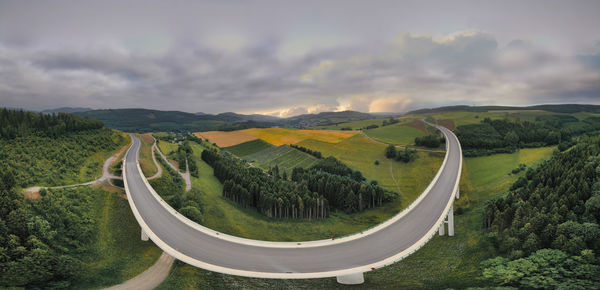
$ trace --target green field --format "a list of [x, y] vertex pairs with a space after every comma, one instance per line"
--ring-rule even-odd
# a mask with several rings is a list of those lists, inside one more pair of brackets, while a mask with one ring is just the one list
[[308, 168], [317, 163], [318, 159], [309, 154], [297, 150], [287, 145], [284, 145], [276, 147], [271, 147], [256, 153], [244, 157], [248, 162], [265, 170], [268, 170], [276, 165], [282, 170], [287, 172], [287, 174], [291, 174], [292, 168], [297, 167]]
[[[298, 144], [298, 145], [322, 152], [324, 157], [333, 156], [337, 158], [354, 169], [361, 171], [368, 180], [377, 180], [380, 186], [386, 189], [398, 192], [402, 195], [401, 202], [403, 207], [416, 198], [428, 184], [439, 168], [443, 160], [444, 154], [431, 152], [419, 152], [418, 157], [415, 161], [408, 163], [404, 163], [390, 160], [385, 157], [384, 152], [386, 145], [376, 143], [361, 135], [357, 135], [336, 144], [332, 144], [313, 140], [306, 140]], [[390, 204], [390, 211], [396, 211], [400, 206]], [[379, 165], [374, 164], [375, 160], [380, 161]]]
[[166, 155], [168, 155], [172, 153], [172, 152], [176, 152], [178, 149], [178, 145], [176, 144], [161, 140], [161, 141], [158, 142], [158, 146], [162, 153]]
[[227, 151], [239, 157], [242, 157], [256, 153], [273, 147], [274, 146], [260, 139], [250, 141], [246, 142], [236, 145], [224, 148]]
[[349, 122], [329, 125], [311, 127], [310, 129], [336, 130], [341, 130], [341, 128], [345, 128], [346, 127], [354, 129], [352, 130], [357, 130], [363, 128], [364, 128], [370, 125], [374, 125], [381, 126], [384, 120], [389, 120], [387, 119], [368, 119], [370, 120], [365, 120]]
[[416, 137], [421, 137], [427, 135], [422, 131], [412, 127], [405, 126], [401, 123], [399, 124], [390, 125], [383, 127], [377, 128], [364, 131], [366, 135], [378, 141], [391, 144], [400, 145], [414, 145], [414, 141]]
[[[455, 237], [442, 237], [436, 236], [421, 249], [401, 262], [372, 272], [365, 273], [365, 284], [351, 287], [358, 289], [438, 288], [464, 288], [470, 286], [486, 286], [480, 278], [480, 261], [496, 256], [494, 247], [487, 242], [481, 224], [485, 201], [494, 196], [505, 193], [510, 184], [523, 174], [509, 175], [510, 171], [521, 163], [532, 166], [549, 157], [554, 148], [525, 149], [516, 153], [465, 159], [461, 181], [461, 197], [456, 204], [463, 204], [464, 214], [455, 214]], [[301, 237], [311, 237], [310, 232], [315, 232], [331, 219], [341, 227], [348, 222], [359, 223], [358, 216], [364, 216], [363, 225], [368, 224], [367, 219], [382, 208], [347, 217], [337, 215], [324, 221], [312, 221], [309, 227], [302, 227], [307, 222], [285, 221], [260, 221], [266, 219], [252, 211], [238, 208], [232, 203], [206, 190], [206, 198], [216, 205], [205, 205], [205, 226], [216, 229], [227, 229], [231, 233], [251, 238], [265, 237], [269, 239], [288, 240]], [[240, 289], [270, 288], [279, 289], [337, 289], [341, 287], [333, 278], [302, 280], [279, 280], [246, 278], [226, 275], [207, 271], [177, 262], [168, 279], [158, 289], [184, 289], [207, 288]], [[194, 181], [195, 185], [219, 191], [219, 183], [210, 173], [212, 169], [204, 167], [201, 178]], [[483, 171], [493, 172], [498, 180], [490, 183]], [[267, 233], [260, 233], [261, 228]], [[471, 201], [468, 205], [463, 201]]]
[[[488, 112], [452, 112], [430, 115], [426, 116], [431, 116], [436, 119], [452, 119], [455, 123], [456, 126], [472, 124], [477, 124], [481, 122], [484, 118], [489, 118], [493, 120], [502, 119], [508, 119], [513, 121], [517, 120], [526, 121], [535, 121], [535, 118], [539, 116], [551, 114], [558, 114], [542, 111], [492, 111]], [[423, 116], [414, 116], [417, 117], [425, 117]]]
[[119, 196], [122, 191], [110, 192], [99, 189], [80, 189], [86, 194], [92, 194], [95, 218], [98, 222], [98, 226], [96, 242], [90, 246], [91, 251], [82, 257], [85, 262], [83, 276], [79, 282], [75, 284], [72, 288], [90, 289], [88, 288], [104, 287], [118, 284], [134, 277], [141, 273], [156, 262], [162, 251], [150, 241], [146, 242], [140, 240], [140, 228], [132, 213], [127, 200]]
[[152, 159], [152, 148], [154, 141], [150, 135], [145, 135], [135, 134], [141, 140], [141, 145], [139, 155], [139, 161], [142, 171], [146, 177], [150, 177], [157, 173], [158, 170]]

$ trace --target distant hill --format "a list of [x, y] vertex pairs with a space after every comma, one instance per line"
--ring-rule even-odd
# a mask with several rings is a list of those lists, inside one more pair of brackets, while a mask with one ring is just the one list
[[305, 114], [288, 118], [281, 121], [282, 125], [286, 127], [298, 127], [296, 128], [315, 126], [336, 124], [346, 122], [363, 120], [377, 118], [371, 114], [353, 111], [342, 111], [340, 112], [323, 112], [316, 114]]
[[62, 108], [48, 109], [41, 111], [41, 113], [49, 113], [47, 114], [56, 113], [74, 113], [90, 111], [92, 110], [91, 108], [79, 107], [60, 107]]
[[95, 110], [75, 113], [80, 115], [100, 120], [104, 122], [106, 126], [128, 132], [174, 131], [182, 132], [189, 131], [193, 131], [214, 130], [228, 123], [219, 119], [212, 115], [199, 115], [177, 111], [164, 111], [144, 109], [106, 109], [104, 110]]
[[232, 112], [224, 112], [226, 113], [221, 113], [215, 116], [225, 121], [232, 122], [257, 121], [255, 122], [277, 122], [282, 120], [283, 119], [277, 117], [257, 114], [246, 115], [234, 113]]
[[196, 113], [189, 113], [178, 111], [166, 111], [143, 109], [107, 109], [103, 110], [94, 110], [75, 113], [79, 115], [96, 119], [103, 121], [106, 126], [128, 132], [176, 131], [181, 132], [220, 130], [235, 130], [256, 127], [273, 127], [277, 126], [302, 128], [310, 126], [331, 124], [376, 118], [372, 115], [353, 111], [333, 112], [325, 112], [317, 114], [307, 114], [284, 119], [276, 117], [256, 114], [246, 115], [229, 112], [215, 115]]
[[469, 106], [465, 105], [449, 106], [434, 108], [421, 109], [408, 112], [407, 115], [428, 114], [434, 113], [457, 112], [457, 111], [472, 112], [503, 111], [501, 110], [541, 110], [556, 113], [574, 113], [583, 112], [600, 113], [600, 105], [576, 104], [547, 104], [545, 105], [538, 105], [521, 107], [513, 106]]

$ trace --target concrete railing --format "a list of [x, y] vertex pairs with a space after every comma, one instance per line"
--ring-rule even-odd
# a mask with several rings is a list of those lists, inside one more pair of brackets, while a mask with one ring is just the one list
[[[356, 273], [365, 272], [387, 266], [401, 260], [410, 255], [427, 243], [435, 234], [440, 226], [444, 223], [445, 218], [451, 208], [458, 190], [462, 167], [462, 153], [460, 142], [456, 139], [460, 156], [460, 163], [453, 191], [445, 208], [436, 222], [427, 232], [424, 236], [411, 246], [397, 254], [380, 261], [363, 266], [333, 271], [310, 273], [276, 273], [247, 271], [228, 268], [206, 263], [184, 255], [161, 240], [146, 223], [136, 207], [130, 192], [127, 180], [126, 157], [123, 162], [123, 175], [125, 190], [133, 212], [144, 233], [159, 247], [170, 255], [189, 264], [212, 271], [241, 276], [264, 278], [296, 279], [309, 278], [337, 277]], [[136, 167], [146, 187], [163, 208], [180, 221], [195, 230], [207, 235], [234, 243], [267, 248], [302, 248], [328, 246], [347, 242], [373, 234], [389, 226], [407, 214], [425, 198], [439, 178], [446, 165], [449, 154], [449, 138], [456, 138], [452, 132], [440, 129], [437, 125], [433, 125], [444, 134], [446, 141], [446, 153], [443, 163], [433, 180], [419, 197], [406, 208], [395, 216], [380, 224], [365, 231], [333, 240], [324, 240], [293, 242], [277, 242], [246, 239], [221, 233], [195, 223], [179, 213], [165, 202], [150, 185], [144, 176], [136, 155]], [[125, 156], [127, 157], [130, 150], [135, 146], [131, 146]], [[135, 137], [131, 136], [133, 143]], [[139, 155], [139, 150], [135, 153]]]

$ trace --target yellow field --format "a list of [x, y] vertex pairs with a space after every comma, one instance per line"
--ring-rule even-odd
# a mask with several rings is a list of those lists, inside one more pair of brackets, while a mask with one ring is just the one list
[[204, 132], [194, 133], [197, 137], [207, 139], [212, 143], [216, 143], [218, 146], [223, 148], [232, 146], [257, 139], [258, 138], [250, 134], [247, 134], [241, 131], [233, 131], [229, 132], [219, 131], [210, 131]]
[[327, 130], [302, 130], [278, 128], [268, 128], [264, 129], [256, 128], [242, 130], [241, 132], [254, 136], [276, 146], [288, 144], [295, 144], [305, 140], [310, 139], [330, 143], [336, 143], [353, 136], [357, 134], [357, 132], [351, 132]]

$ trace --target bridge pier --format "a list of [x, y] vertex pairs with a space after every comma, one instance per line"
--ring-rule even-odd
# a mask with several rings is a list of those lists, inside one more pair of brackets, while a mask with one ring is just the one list
[[453, 203], [450, 207], [450, 209], [448, 215], [448, 236], [454, 236], [454, 226], [453, 209]]
[[454, 224], [453, 209], [453, 205], [451, 205], [448, 214], [445, 219], [443, 223], [440, 225], [439, 230], [438, 232], [440, 236], [444, 236], [445, 234], [445, 229], [446, 223], [448, 226], [448, 236], [454, 236]]
[[459, 199], [460, 194], [460, 190], [458, 188], [456, 194], [456, 199]]
[[346, 285], [356, 285], [364, 283], [364, 277], [362, 272], [358, 272], [360, 273], [355, 273], [336, 277], [338, 283]]
[[141, 240], [144, 241], [148, 241], [149, 239], [149, 238], [146, 233], [145, 233], [143, 229], [141, 229]]

